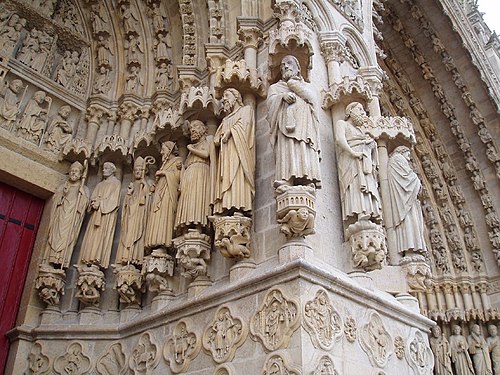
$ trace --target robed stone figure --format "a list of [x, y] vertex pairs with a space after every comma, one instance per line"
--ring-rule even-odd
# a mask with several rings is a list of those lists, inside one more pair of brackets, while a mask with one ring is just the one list
[[123, 205], [122, 214], [120, 238], [116, 258], [116, 264], [120, 264], [124, 265], [133, 264], [141, 267], [144, 255], [144, 246], [145, 230], [147, 222], [147, 217], [149, 209], [150, 185], [146, 178], [146, 159], [139, 157], [135, 159], [133, 174], [134, 180], [129, 184]]
[[345, 120], [338, 120], [335, 125], [335, 135], [338, 148], [338, 169], [343, 217], [344, 222], [349, 225], [359, 220], [371, 220], [377, 222], [380, 218], [381, 210], [376, 173], [378, 164], [377, 146], [375, 140], [363, 132], [361, 127], [368, 118], [361, 104], [354, 101], [346, 107]]
[[440, 327], [436, 325], [432, 329], [432, 337], [430, 337], [429, 341], [431, 349], [434, 355], [434, 375], [453, 375], [451, 360], [450, 345], [448, 341], [442, 332]]
[[453, 334], [449, 338], [451, 353], [452, 362], [453, 362], [456, 373], [462, 375], [474, 375], [474, 371], [472, 362], [468, 352], [468, 344], [466, 339], [461, 333], [461, 327], [457, 325], [453, 325], [452, 330]]
[[276, 185], [303, 185], [314, 184], [316, 188], [320, 188], [320, 166], [319, 123], [315, 109], [316, 93], [312, 85], [305, 81], [301, 75], [299, 62], [294, 56], [288, 55], [283, 58], [281, 64], [281, 71], [282, 79], [269, 87], [267, 102], [268, 111], [267, 118], [271, 128], [271, 143], [274, 148], [276, 159]]
[[241, 212], [248, 212], [252, 210], [252, 204], [255, 193], [254, 179], [255, 169], [255, 141], [254, 137], [255, 125], [253, 110], [251, 106], [243, 106], [241, 95], [236, 89], [231, 88], [224, 91], [223, 100], [224, 110], [227, 114], [218, 128], [214, 137], [215, 146], [219, 148], [215, 188], [214, 213], [232, 214], [234, 210]]
[[46, 258], [49, 263], [65, 268], [69, 266], [72, 253], [82, 225], [84, 216], [89, 202], [89, 190], [84, 184], [84, 168], [82, 164], [78, 162], [74, 162], [70, 167], [68, 180], [58, 188], [53, 197], [53, 204], [51, 213], [47, 243]]
[[106, 269], [109, 265], [112, 246], [120, 198], [120, 191], [121, 183], [115, 176], [116, 166], [110, 162], [103, 163], [103, 181], [97, 184], [91, 196], [90, 203], [90, 218], [81, 248], [80, 262], [89, 265], [94, 264]]
[[404, 146], [398, 146], [391, 154], [388, 163], [388, 181], [392, 211], [392, 215], [394, 230], [396, 238], [396, 246], [399, 253], [403, 253], [409, 250], [416, 252], [425, 252], [426, 248], [424, 232], [424, 224], [422, 212], [418, 195], [421, 187], [421, 183], [419, 178], [412, 168], [410, 162], [410, 151], [408, 147]]
[[145, 244], [146, 248], [152, 250], [156, 248], [168, 248], [172, 242], [175, 216], [179, 197], [179, 189], [180, 177], [183, 165], [182, 160], [177, 154], [176, 146], [174, 142], [168, 141], [162, 143], [161, 149], [162, 163], [159, 169], [156, 173], [155, 183], [152, 187], [153, 192], [152, 199], [146, 232], [146, 240]]
[[476, 375], [493, 375], [492, 366], [489, 352], [488, 345], [481, 331], [481, 327], [477, 324], [473, 324], [471, 328], [470, 334], [467, 340], [469, 347], [469, 353], [471, 354], [475, 372]]

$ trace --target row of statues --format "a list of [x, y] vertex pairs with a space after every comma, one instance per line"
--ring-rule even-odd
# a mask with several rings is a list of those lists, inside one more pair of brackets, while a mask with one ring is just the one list
[[491, 375], [500, 373], [500, 338], [498, 335], [498, 327], [492, 323], [488, 327], [489, 338], [484, 338], [480, 324], [472, 324], [471, 331], [468, 337], [462, 336], [462, 328], [458, 325], [452, 326], [452, 333], [447, 340], [439, 326], [433, 327], [430, 342], [431, 348], [434, 354], [435, 362], [434, 373], [437, 375]]

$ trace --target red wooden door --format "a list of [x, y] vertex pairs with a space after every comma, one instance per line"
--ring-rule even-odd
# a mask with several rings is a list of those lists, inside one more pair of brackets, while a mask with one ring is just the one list
[[3, 373], [9, 348], [9, 343], [5, 333], [14, 327], [24, 286], [34, 242], [44, 204], [44, 201], [0, 182], [0, 373]]

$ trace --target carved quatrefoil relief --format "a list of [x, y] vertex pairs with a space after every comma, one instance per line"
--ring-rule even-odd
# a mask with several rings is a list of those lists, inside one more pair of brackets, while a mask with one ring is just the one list
[[197, 335], [190, 329], [188, 321], [182, 320], [177, 323], [172, 334], [166, 343], [163, 352], [164, 357], [173, 373], [177, 373], [184, 372], [188, 369], [191, 362], [198, 354], [201, 348], [201, 341]]

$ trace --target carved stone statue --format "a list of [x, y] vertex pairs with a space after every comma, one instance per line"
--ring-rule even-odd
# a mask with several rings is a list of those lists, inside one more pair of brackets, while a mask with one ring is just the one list
[[61, 268], [68, 268], [72, 253], [79, 234], [87, 206], [88, 206], [90, 194], [88, 189], [85, 185], [85, 168], [80, 162], [74, 162], [70, 167], [68, 180], [62, 185], [57, 190], [53, 197], [53, 203], [47, 241], [47, 248], [45, 256], [48, 262], [54, 265], [60, 265]]
[[217, 131], [214, 138], [215, 146], [220, 149], [216, 176], [218, 176], [215, 186], [215, 192], [214, 213], [229, 215], [235, 211], [248, 212], [252, 210], [252, 204], [255, 193], [254, 179], [255, 171], [255, 149], [254, 134], [255, 130], [253, 110], [251, 106], [244, 106], [240, 94], [235, 88], [225, 89], [223, 96], [224, 111], [227, 113]]
[[474, 375], [474, 371], [471, 359], [468, 352], [468, 346], [466, 338], [461, 334], [461, 327], [457, 325], [453, 325], [452, 330], [453, 334], [449, 338], [451, 353], [451, 358], [454, 365], [455, 371], [457, 374], [466, 375]]
[[376, 173], [378, 161], [377, 146], [374, 139], [360, 129], [367, 117], [362, 105], [356, 101], [346, 106], [345, 120], [338, 120], [335, 125], [335, 135], [338, 148], [338, 171], [339, 177], [343, 219], [347, 226], [361, 219], [378, 222], [380, 218], [380, 201]]
[[83, 241], [81, 248], [80, 262], [89, 265], [94, 264], [106, 269], [109, 265], [117, 215], [120, 198], [120, 189], [121, 183], [114, 175], [116, 168], [114, 164], [106, 161], [103, 165], [103, 181], [97, 184], [91, 196], [89, 210], [90, 208], [91, 215]]
[[182, 168], [182, 160], [177, 154], [176, 146], [174, 142], [169, 141], [162, 143], [161, 147], [162, 163], [156, 174], [155, 182], [152, 187], [153, 194], [146, 232], [146, 237], [145, 246], [150, 249], [161, 248], [167, 248], [171, 246], [173, 234], [175, 216], [177, 208], [179, 193], [179, 185]]
[[28, 35], [24, 41], [23, 46], [18, 54], [17, 59], [22, 63], [26, 65], [31, 66], [32, 61], [35, 55], [40, 52], [39, 37], [40, 32], [35, 28], [33, 28]]
[[20, 20], [18, 14], [13, 14], [9, 20], [7, 24], [0, 33], [0, 49], [2, 54], [10, 58], [18, 41], [25, 24], [26, 24], [26, 20], [24, 18]]
[[421, 183], [419, 178], [410, 165], [410, 149], [405, 146], [398, 146], [392, 153], [389, 158], [388, 165], [388, 180], [393, 222], [396, 239], [396, 244], [398, 252], [402, 254], [408, 251], [415, 252], [425, 252], [426, 248], [424, 232], [424, 225], [422, 212], [418, 196], [421, 187]]
[[72, 136], [72, 127], [68, 124], [67, 120], [71, 112], [71, 107], [65, 105], [60, 107], [57, 115], [50, 124], [47, 129], [45, 140], [46, 147], [51, 151], [56, 152], [62, 150], [67, 143], [71, 142]]
[[175, 229], [193, 227], [197, 229], [201, 232], [203, 228], [208, 226], [208, 217], [211, 212], [210, 206], [211, 194], [211, 178], [210, 174], [211, 152], [213, 148], [213, 140], [207, 136], [207, 126], [202, 122], [198, 120], [194, 120], [189, 125], [192, 143], [187, 146], [189, 152], [185, 162], [185, 170], [181, 177], [180, 188], [180, 194], [175, 223]]
[[434, 354], [434, 371], [435, 375], [453, 375], [451, 363], [450, 350], [450, 346], [448, 341], [442, 332], [440, 327], [436, 325], [432, 329], [432, 336], [429, 340], [430, 342], [430, 346]]
[[126, 75], [126, 78], [125, 91], [131, 93], [135, 93], [143, 84], [141, 75], [140, 71], [138, 67], [134, 65], [133, 65], [129, 67], [129, 71]]
[[280, 231], [285, 234], [287, 238], [299, 237], [303, 237], [315, 233], [314, 226], [314, 215], [309, 212], [307, 208], [301, 208], [297, 210], [291, 209], [282, 219], [278, 219], [278, 221], [281, 225]]
[[490, 324], [488, 327], [488, 331], [490, 335], [486, 340], [488, 345], [489, 351], [491, 354], [491, 360], [493, 369], [495, 374], [500, 374], [500, 338], [498, 335], [498, 329], [496, 325]]
[[469, 347], [468, 349], [470, 354], [471, 354], [475, 372], [476, 375], [493, 375], [492, 368], [489, 353], [488, 345], [481, 331], [481, 327], [477, 324], [474, 324], [471, 328], [471, 332], [467, 339]]
[[155, 84], [156, 82], [156, 88], [159, 90], [167, 90], [171, 89], [172, 85], [172, 66], [170, 63], [162, 62], [158, 68], [157, 69]]
[[45, 127], [47, 119], [48, 108], [44, 108], [43, 105], [46, 101], [50, 103], [52, 99], [46, 96], [45, 91], [36, 91], [31, 99], [28, 103], [25, 109], [17, 129], [17, 133], [24, 138], [30, 140], [35, 139], [39, 139]]
[[300, 66], [298, 61], [294, 56], [288, 55], [283, 58], [281, 64], [281, 71], [282, 79], [269, 87], [267, 102], [268, 108], [267, 119], [271, 128], [271, 142], [274, 148], [276, 157], [276, 185], [288, 184], [293, 185], [307, 185], [313, 183], [318, 189], [321, 184], [319, 163], [320, 159], [319, 154], [320, 150], [319, 141], [319, 123], [315, 109], [316, 95], [312, 86], [303, 79], [300, 73]]
[[21, 99], [19, 95], [23, 87], [22, 81], [18, 79], [13, 79], [8, 85], [5, 89], [0, 98], [0, 126], [1, 126], [7, 129], [11, 129], [11, 124], [15, 121], [17, 116], [19, 112], [19, 106]]
[[120, 264], [124, 265], [133, 264], [137, 266], [141, 266], [143, 261], [145, 232], [149, 207], [150, 186], [146, 178], [146, 167], [151, 157], [142, 158], [138, 157], [135, 161], [133, 175], [134, 181], [130, 182], [124, 201], [122, 212], [121, 230], [120, 241], [118, 247], [116, 259], [116, 264]]
[[99, 71], [99, 73], [94, 82], [93, 87], [93, 93], [98, 94], [107, 94], [109, 91], [111, 87], [111, 81], [109, 77], [109, 68], [105, 66], [100, 66]]

